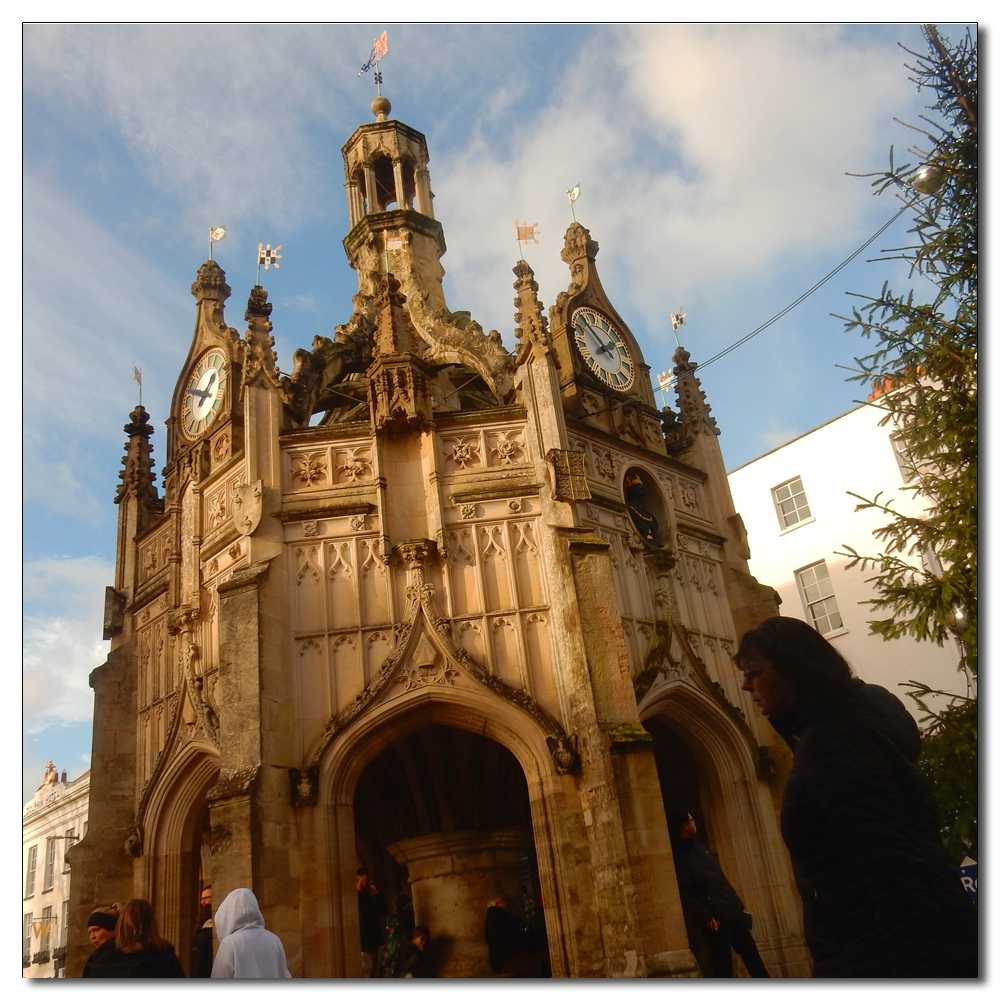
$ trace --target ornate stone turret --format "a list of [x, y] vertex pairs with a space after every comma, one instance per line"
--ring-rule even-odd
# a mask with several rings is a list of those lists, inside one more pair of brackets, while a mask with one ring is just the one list
[[699, 379], [694, 375], [698, 363], [690, 362], [690, 353], [679, 346], [672, 359], [676, 366], [673, 371], [677, 379], [677, 392], [680, 415], [688, 434], [710, 434], [716, 436], [720, 434], [715, 418], [711, 416], [711, 408], [708, 404]]
[[434, 218], [430, 185], [427, 144], [423, 134], [398, 121], [387, 119], [392, 105], [381, 95], [371, 104], [376, 122], [360, 126], [342, 148], [345, 166], [345, 184], [351, 229], [344, 241], [349, 260], [359, 275], [359, 286], [363, 294], [372, 296], [376, 293], [370, 274], [391, 271], [404, 286], [412, 275], [424, 291], [431, 309], [440, 309], [445, 305], [441, 282], [444, 272], [438, 260], [446, 249], [442, 227]]
[[516, 280], [513, 286], [518, 293], [514, 301], [516, 310], [515, 319], [517, 326], [515, 331], [518, 339], [517, 361], [518, 365], [525, 363], [530, 355], [532, 345], [539, 354], [548, 354], [552, 347], [547, 318], [544, 313], [544, 308], [537, 295], [539, 287], [534, 278], [534, 272], [528, 263], [522, 259], [513, 268]]
[[128, 496], [137, 500], [137, 530], [142, 531], [153, 518], [162, 513], [163, 503], [154, 484], [156, 475], [152, 470], [155, 463], [151, 456], [153, 448], [148, 440], [155, 430], [149, 423], [149, 414], [140, 404], [130, 415], [132, 421], [124, 426], [124, 432], [130, 436], [125, 445], [126, 453], [121, 460], [124, 469], [118, 474], [122, 482], [118, 487], [114, 501], [118, 505]]
[[251, 381], [262, 371], [276, 386], [278, 382], [277, 357], [273, 350], [274, 338], [270, 335], [273, 328], [269, 318], [273, 308], [272, 304], [267, 301], [267, 292], [258, 284], [251, 289], [245, 314], [245, 319], [249, 324], [245, 336], [246, 349], [244, 357], [243, 380], [245, 384]]
[[432, 404], [430, 388], [430, 368], [415, 355], [422, 343], [403, 307], [407, 300], [394, 276], [390, 272], [380, 283], [375, 303], [379, 310], [373, 352], [375, 360], [367, 373], [370, 381], [372, 417], [375, 429], [397, 431], [425, 428], [432, 418]]

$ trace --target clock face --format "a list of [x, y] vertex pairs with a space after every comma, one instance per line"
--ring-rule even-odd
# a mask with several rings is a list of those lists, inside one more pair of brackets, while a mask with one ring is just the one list
[[622, 390], [630, 388], [634, 382], [635, 366], [623, 339], [611, 321], [595, 310], [585, 307], [576, 310], [572, 319], [573, 337], [582, 357], [594, 374], [613, 389]]
[[225, 353], [220, 348], [213, 348], [201, 358], [192, 372], [184, 392], [182, 408], [182, 423], [184, 430], [189, 437], [196, 437], [204, 432], [214, 421], [222, 409], [228, 378]]

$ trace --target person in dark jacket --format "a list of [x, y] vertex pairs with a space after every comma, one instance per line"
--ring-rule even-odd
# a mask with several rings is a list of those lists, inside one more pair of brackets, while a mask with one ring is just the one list
[[484, 935], [488, 949], [490, 966], [494, 972], [509, 975], [515, 978], [533, 978], [537, 976], [537, 962], [530, 952], [526, 929], [521, 920], [508, 909], [506, 897], [496, 897], [490, 901], [486, 911]]
[[735, 658], [744, 675], [743, 687], [795, 754], [783, 797], [781, 823], [803, 904], [806, 941], [813, 956], [815, 977], [856, 978], [962, 978], [978, 976], [978, 916], [941, 844], [939, 816], [933, 792], [914, 764], [920, 748], [918, 727], [898, 698], [882, 688], [852, 677], [850, 667], [834, 647], [816, 631], [798, 619], [773, 617], [744, 634]]
[[212, 888], [210, 884], [202, 889], [195, 933], [192, 943], [191, 954], [191, 978], [211, 978], [213, 958]]
[[435, 971], [426, 948], [430, 939], [430, 933], [426, 925], [416, 925], [412, 932], [409, 949], [398, 965], [397, 978], [435, 978]]
[[670, 811], [668, 823], [682, 908], [702, 933], [710, 954], [713, 978], [731, 978], [733, 974], [732, 950], [740, 955], [752, 978], [770, 978], [748, 926], [743, 902], [726, 878], [716, 858], [696, 835], [697, 829], [695, 821], [687, 809], [677, 808]]
[[118, 919], [116, 930], [115, 948], [92, 972], [90, 978], [185, 978], [183, 970], [172, 945], [160, 937], [150, 903], [143, 899], [134, 899], [125, 904]]
[[383, 941], [382, 927], [387, 911], [384, 897], [370, 879], [369, 871], [365, 868], [358, 868], [357, 873], [357, 886], [360, 938], [362, 957], [362, 976], [367, 977], [376, 977], [378, 966], [378, 953]]
[[99, 971], [103, 964], [114, 959], [116, 926], [120, 907], [116, 904], [99, 907], [92, 913], [88, 921], [88, 933], [91, 943], [95, 949], [87, 959], [82, 974], [82, 978], [101, 978]]

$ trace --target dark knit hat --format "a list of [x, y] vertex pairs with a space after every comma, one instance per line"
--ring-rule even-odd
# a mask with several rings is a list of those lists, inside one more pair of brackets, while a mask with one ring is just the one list
[[114, 914], [95, 911], [89, 918], [87, 926], [97, 926], [106, 930], [115, 931], [118, 917]]

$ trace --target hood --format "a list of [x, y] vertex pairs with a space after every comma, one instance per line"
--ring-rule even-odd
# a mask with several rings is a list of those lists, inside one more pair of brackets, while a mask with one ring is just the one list
[[264, 928], [264, 921], [256, 897], [250, 889], [240, 888], [231, 892], [221, 904], [215, 915], [215, 925], [220, 942], [236, 931], [255, 927]]
[[881, 686], [866, 683], [858, 678], [853, 678], [845, 695], [840, 696], [818, 695], [811, 699], [801, 699], [784, 712], [773, 714], [767, 719], [793, 750], [808, 725], [819, 720], [851, 715], [891, 741], [909, 761], [915, 761], [920, 751], [920, 734], [916, 723], [899, 698]]

